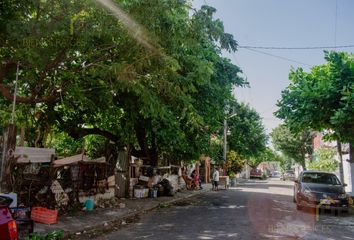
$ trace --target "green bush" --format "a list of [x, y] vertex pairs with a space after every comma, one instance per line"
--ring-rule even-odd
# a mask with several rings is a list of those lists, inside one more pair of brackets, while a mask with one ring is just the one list
[[241, 172], [244, 166], [244, 160], [240, 157], [242, 156], [238, 155], [235, 151], [229, 151], [227, 155], [227, 166], [228, 174], [231, 178], [231, 176], [236, 176], [237, 173]]
[[64, 232], [62, 231], [54, 231], [50, 233], [49, 233], [46, 235], [41, 235], [37, 233], [34, 233], [30, 235], [31, 236], [25, 238], [25, 240], [60, 240], [64, 238]]
[[83, 145], [83, 141], [81, 140], [76, 140], [71, 137], [67, 134], [63, 132], [55, 131], [52, 132], [50, 136], [48, 141], [46, 145], [50, 148], [54, 148], [56, 152], [56, 155], [64, 157], [75, 155], [77, 153], [78, 149], [81, 149]]
[[334, 149], [328, 148], [321, 148], [317, 150], [316, 150], [314, 155], [314, 159], [309, 163], [308, 169], [311, 170], [316, 170], [332, 172], [336, 170], [338, 165], [338, 163], [334, 158], [336, 152]]

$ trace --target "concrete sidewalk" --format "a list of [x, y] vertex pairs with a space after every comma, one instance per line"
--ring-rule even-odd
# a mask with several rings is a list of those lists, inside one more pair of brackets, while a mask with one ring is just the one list
[[185, 190], [178, 192], [172, 197], [164, 197], [140, 199], [121, 199], [118, 201], [126, 206], [122, 208], [95, 209], [93, 212], [79, 212], [70, 216], [67, 215], [59, 216], [57, 224], [49, 225], [35, 223], [35, 232], [41, 234], [45, 234], [56, 230], [60, 230], [64, 231], [66, 236], [76, 234], [80, 234], [87, 231], [91, 231], [97, 229], [101, 229], [119, 221], [124, 224], [125, 220], [132, 217], [157, 208], [163, 206], [170, 205], [182, 200], [210, 191], [212, 187], [211, 184], [204, 184], [202, 190], [195, 190], [191, 191]]

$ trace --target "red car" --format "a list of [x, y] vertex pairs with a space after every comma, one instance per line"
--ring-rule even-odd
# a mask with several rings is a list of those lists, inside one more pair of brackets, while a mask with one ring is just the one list
[[11, 198], [0, 196], [0, 232], [1, 240], [18, 240], [18, 235], [17, 224], [15, 220], [14, 220], [10, 211], [9, 206], [11, 204], [12, 200]]
[[250, 173], [250, 178], [257, 178], [262, 179], [263, 175], [262, 171], [259, 169], [253, 168]]

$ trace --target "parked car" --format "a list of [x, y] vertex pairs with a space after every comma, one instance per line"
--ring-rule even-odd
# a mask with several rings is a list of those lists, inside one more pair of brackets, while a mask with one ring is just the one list
[[263, 178], [263, 174], [261, 170], [256, 168], [252, 168], [254, 169], [251, 169], [250, 176], [250, 178], [257, 178], [261, 179]]
[[17, 224], [15, 220], [14, 220], [10, 211], [9, 207], [12, 202], [12, 199], [8, 197], [2, 196], [0, 196], [0, 232], [1, 240], [18, 240], [18, 235]]
[[303, 171], [299, 176], [298, 180], [295, 181], [294, 190], [294, 201], [298, 210], [302, 209], [303, 207], [327, 209], [333, 209], [341, 211], [348, 211], [348, 197], [345, 192], [345, 184], [342, 184], [335, 174], [318, 171]]
[[280, 176], [280, 172], [278, 171], [274, 171], [272, 175], [272, 177], [279, 178]]
[[295, 179], [295, 172], [292, 170], [288, 170], [286, 171], [285, 171], [281, 177], [281, 180], [285, 181], [286, 180], [290, 180], [294, 181]]

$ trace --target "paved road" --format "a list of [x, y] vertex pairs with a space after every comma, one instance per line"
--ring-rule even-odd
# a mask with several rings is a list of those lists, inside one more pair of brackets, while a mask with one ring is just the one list
[[292, 200], [292, 182], [285, 182], [277, 180], [258, 181], [254, 180], [233, 189], [211, 192], [188, 200], [176, 206], [160, 209], [143, 216], [139, 221], [111, 234], [97, 238], [97, 240], [140, 239], [243, 239], [324, 239], [354, 239], [354, 216], [350, 214], [338, 216], [328, 213], [321, 214], [317, 220], [315, 214], [308, 211], [297, 211]]

